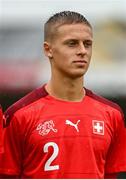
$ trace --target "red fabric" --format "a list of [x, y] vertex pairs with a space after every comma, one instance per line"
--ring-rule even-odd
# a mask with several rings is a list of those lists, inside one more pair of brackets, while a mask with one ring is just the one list
[[117, 179], [118, 175], [118, 173], [114, 173], [112, 174], [107, 174], [105, 175], [105, 179]]
[[3, 116], [2, 107], [0, 105], [0, 153], [4, 152], [3, 151]]
[[[1, 158], [2, 162], [0, 166], [0, 173], [11, 175], [16, 175], [22, 178], [87, 178], [104, 178], [106, 174], [111, 174], [122, 171], [126, 171], [126, 140], [126, 130], [124, 126], [123, 116], [118, 106], [94, 94], [90, 91], [86, 89], [86, 95], [82, 102], [68, 102], [56, 99], [48, 95], [43, 88], [42, 89], [35, 91], [25, 98], [16, 104], [5, 113], [9, 120], [9, 123], [5, 130], [4, 142], [5, 146], [5, 151]], [[25, 102], [23, 107], [23, 102]]]

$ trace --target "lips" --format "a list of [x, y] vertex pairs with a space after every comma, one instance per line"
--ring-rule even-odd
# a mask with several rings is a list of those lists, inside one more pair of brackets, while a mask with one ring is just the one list
[[72, 62], [75, 63], [79, 63], [86, 64], [88, 62], [84, 60], [76, 60]]

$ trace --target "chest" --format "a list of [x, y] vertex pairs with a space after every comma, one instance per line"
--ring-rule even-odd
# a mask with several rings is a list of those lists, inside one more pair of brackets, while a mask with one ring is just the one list
[[[26, 116], [27, 122], [24, 129], [27, 133], [21, 132], [26, 135], [23, 139], [23, 149], [24, 169], [27, 169], [27, 167], [34, 167], [39, 166], [42, 172], [48, 172], [60, 171], [65, 173], [70, 172], [83, 173], [96, 172], [97, 166], [103, 170], [104, 165], [108, 150], [113, 136], [112, 129], [111, 121], [106, 112], [102, 110], [98, 107], [92, 106], [92, 108], [85, 106], [67, 106], [49, 106], [41, 111], [33, 112], [30, 116]], [[33, 164], [29, 164], [32, 160]]]
[[30, 150], [31, 147], [34, 143], [34, 147], [41, 149], [40, 148], [45, 144], [49, 142], [55, 142], [55, 141], [60, 144], [61, 148], [66, 149], [69, 151], [69, 147], [73, 149], [77, 146], [79, 145], [82, 150], [82, 147], [87, 147], [87, 149], [91, 149], [95, 153], [102, 153], [104, 157], [105, 157], [112, 139], [113, 134], [111, 122], [109, 118], [108, 117], [106, 112], [96, 107], [92, 107], [91, 109], [88, 107], [78, 107], [72, 106], [68, 107], [64, 106], [60, 107], [52, 106], [48, 108], [43, 109], [45, 110], [41, 112], [40, 112], [33, 116], [34, 117], [32, 121], [35, 123], [29, 123], [27, 127], [28, 132], [29, 132], [26, 137], [25, 140], [26, 149]]

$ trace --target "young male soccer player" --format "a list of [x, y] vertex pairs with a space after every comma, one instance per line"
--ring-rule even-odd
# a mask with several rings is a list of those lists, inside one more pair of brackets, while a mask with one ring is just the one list
[[45, 54], [49, 59], [51, 67], [51, 78], [49, 82], [40, 88], [35, 90], [13, 105], [5, 112], [6, 120], [6, 125], [4, 135], [4, 152], [0, 157], [0, 171], [1, 177], [12, 178], [16, 177], [17, 178], [116, 178], [117, 172], [126, 171], [126, 129], [124, 125], [124, 116], [119, 106], [95, 94], [91, 91], [85, 88], [83, 78], [89, 66], [92, 53], [93, 34], [91, 25], [84, 16], [75, 12], [65, 11], [56, 14], [53, 16], [46, 22], [44, 32], [44, 48]]

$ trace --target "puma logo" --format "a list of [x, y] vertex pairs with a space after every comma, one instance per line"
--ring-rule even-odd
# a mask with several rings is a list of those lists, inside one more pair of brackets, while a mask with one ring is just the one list
[[78, 125], [78, 124], [80, 121], [79, 119], [76, 124], [75, 124], [69, 120], [66, 120], [66, 124], [74, 127], [77, 131], [78, 132], [79, 132]]

